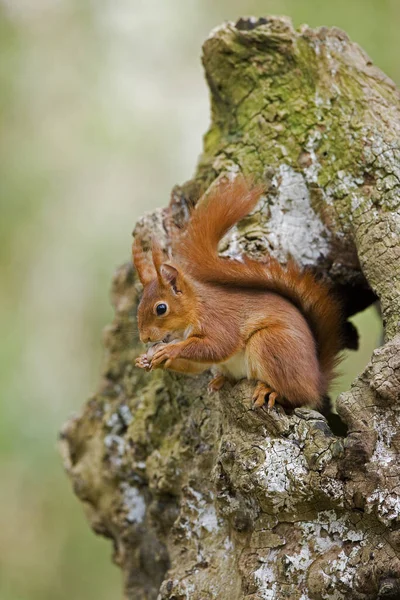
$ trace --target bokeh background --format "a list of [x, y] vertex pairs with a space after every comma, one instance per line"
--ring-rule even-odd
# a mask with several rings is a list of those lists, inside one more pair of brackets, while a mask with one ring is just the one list
[[[136, 218], [144, 211], [167, 203], [171, 186], [191, 177], [209, 119], [208, 95], [200, 62], [200, 46], [210, 30], [222, 21], [245, 15], [288, 14], [296, 25], [336, 25], [346, 30], [396, 82], [400, 80], [400, 3], [396, 0], [274, 0], [0, 0], [0, 233], [0, 591], [0, 600], [102, 600], [121, 597], [120, 572], [110, 563], [111, 545], [91, 532], [63, 472], [56, 446], [57, 433], [65, 420], [80, 407], [95, 387], [101, 363], [101, 330], [113, 318], [107, 293], [114, 268], [129, 258], [130, 236]], [[344, 388], [366, 362], [372, 348], [379, 343], [379, 318], [371, 311], [356, 318], [362, 333], [362, 350], [345, 362], [338, 388]]]

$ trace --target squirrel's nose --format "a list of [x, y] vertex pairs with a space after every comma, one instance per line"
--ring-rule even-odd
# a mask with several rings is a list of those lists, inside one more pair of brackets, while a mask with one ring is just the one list
[[142, 343], [146, 343], [145, 344], [150, 342], [151, 340], [150, 336], [146, 335], [140, 335], [140, 339]]

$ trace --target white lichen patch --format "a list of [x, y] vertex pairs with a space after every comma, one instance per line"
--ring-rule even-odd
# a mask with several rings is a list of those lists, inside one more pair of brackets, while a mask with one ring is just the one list
[[[338, 171], [334, 180], [326, 189], [327, 196], [339, 197], [340, 198], [348, 196], [352, 192], [356, 192], [363, 183], [363, 178], [355, 176], [348, 172], [344, 170]], [[357, 200], [353, 200], [354, 202]]]
[[289, 508], [305, 494], [307, 494], [307, 487], [306, 483], [308, 476], [308, 471], [305, 459], [299, 447], [294, 443], [288, 440], [271, 439], [266, 441], [263, 448], [265, 452], [265, 461], [253, 474], [252, 479], [260, 489], [267, 502], [277, 510], [284, 508]]
[[106, 426], [110, 429], [112, 430], [116, 428], [119, 424], [119, 417], [118, 413], [114, 412], [115, 413], [112, 413], [106, 421]]
[[400, 424], [396, 423], [397, 427], [391, 424], [388, 419], [381, 418], [379, 415], [374, 419], [374, 429], [378, 436], [374, 452], [371, 458], [371, 462], [377, 463], [383, 467], [388, 467], [396, 457], [396, 451], [391, 448], [391, 443], [398, 430]]
[[218, 531], [219, 527], [217, 515], [213, 503], [203, 509], [199, 514], [199, 525], [207, 531], [209, 532]]
[[299, 571], [306, 572], [311, 563], [313, 562], [314, 558], [311, 552], [309, 544], [304, 544], [301, 548], [300, 552], [292, 555], [286, 555], [285, 560], [285, 566], [288, 572], [295, 572]]
[[[235, 560], [234, 545], [229, 536], [226, 525], [219, 519], [214, 506], [214, 495], [210, 492], [204, 494], [190, 486], [184, 486], [179, 516], [174, 525], [174, 530], [179, 533], [180, 544], [184, 536], [190, 572], [190, 581], [194, 583], [198, 594], [205, 590], [208, 599], [208, 592], [212, 598], [219, 598], [223, 593], [226, 598], [227, 589], [233, 589], [236, 583], [240, 578], [234, 568]], [[206, 563], [210, 565], [208, 569], [203, 568]], [[185, 577], [186, 583], [189, 578]]]
[[316, 149], [321, 141], [322, 135], [319, 130], [315, 130], [311, 132], [306, 143], [305, 148], [309, 155], [310, 164], [303, 170], [307, 182], [313, 183], [317, 183], [318, 179], [318, 175], [320, 170], [322, 166], [319, 162], [316, 153]]
[[262, 564], [254, 573], [254, 578], [258, 587], [258, 591], [263, 600], [278, 600], [278, 587], [276, 582], [277, 578], [276, 565], [276, 558], [279, 553], [275, 550], [270, 550], [264, 559]]
[[353, 214], [360, 209], [363, 205], [365, 201], [365, 198], [355, 193], [351, 193], [351, 210]]
[[104, 437], [104, 444], [108, 450], [110, 455], [110, 459], [112, 463], [115, 467], [119, 467], [122, 463], [122, 459], [124, 455], [125, 451], [125, 442], [124, 438], [118, 435], [110, 434]]
[[[339, 516], [333, 511], [322, 511], [316, 520], [311, 522], [297, 522], [295, 526], [301, 532], [301, 539], [298, 546], [300, 550], [294, 553], [289, 551], [282, 555], [281, 551], [272, 550], [262, 559], [263, 563], [254, 573], [254, 578], [258, 586], [258, 592], [263, 599], [276, 600], [280, 598], [277, 582], [279, 569], [277, 564], [281, 561], [288, 580], [295, 582], [296, 588], [306, 588], [309, 574], [309, 570], [317, 558], [337, 548], [336, 558], [329, 558], [328, 563], [324, 568], [327, 590], [327, 596], [322, 592], [321, 598], [334, 598], [341, 600], [346, 597], [346, 593], [352, 589], [352, 584], [356, 569], [353, 565], [357, 554], [365, 543], [365, 534], [354, 527], [345, 516]], [[345, 541], [351, 542], [354, 546], [348, 554], [341, 549]], [[309, 599], [306, 592], [302, 592], [300, 599], [305, 600]], [[333, 596], [331, 590], [335, 590]]]
[[[396, 462], [397, 450], [392, 447], [393, 441], [396, 437], [400, 426], [400, 415], [397, 408], [393, 408], [391, 413], [382, 416], [378, 410], [373, 418], [373, 427], [377, 434], [377, 440], [375, 446], [374, 452], [370, 460], [370, 462], [377, 466], [383, 481], [385, 481], [385, 476], [389, 478], [393, 476], [393, 468], [397, 466]], [[400, 495], [397, 488], [388, 490], [384, 483], [378, 486], [367, 498], [366, 511], [370, 513], [375, 512], [382, 523], [388, 526], [395, 522], [400, 521]]]
[[321, 591], [321, 598], [324, 600], [346, 600], [354, 587], [354, 579], [357, 573], [357, 555], [360, 549], [356, 547], [348, 554], [342, 549], [335, 559], [329, 561], [328, 565], [325, 566], [324, 574], [328, 584], [326, 591]]
[[334, 510], [330, 510], [328, 511], [321, 511], [318, 516], [315, 522], [311, 523], [303, 523], [304, 530], [308, 535], [310, 532], [310, 527], [318, 526], [319, 527], [330, 535], [342, 541], [362, 542], [366, 536], [364, 532], [355, 528], [345, 516], [338, 516]]
[[372, 512], [374, 507], [382, 523], [388, 526], [394, 521], [399, 521], [400, 517], [400, 496], [397, 492], [377, 489], [367, 498], [366, 512]]
[[129, 426], [130, 424], [133, 420], [133, 416], [131, 412], [129, 407], [125, 404], [123, 404], [120, 406], [118, 411], [121, 419], [126, 426]]
[[194, 533], [199, 539], [206, 532], [211, 533], [218, 532], [220, 528], [219, 520], [211, 497], [209, 502], [201, 493], [189, 487], [182, 504], [181, 510], [181, 514], [189, 516], [191, 524], [189, 528], [189, 521], [186, 531], [189, 538]]
[[129, 408], [126, 404], [121, 404], [116, 412], [112, 412], [106, 419], [105, 422], [106, 427], [111, 431], [111, 434], [117, 435], [121, 433], [132, 422], [133, 418], [132, 414]]
[[272, 197], [268, 207], [270, 215], [266, 225], [268, 237], [272, 246], [276, 248], [282, 248], [302, 265], [315, 264], [321, 256], [326, 256], [329, 252], [329, 234], [328, 230], [313, 209], [311, 205], [309, 192], [304, 175], [295, 171], [292, 167], [284, 164], [279, 167], [279, 171], [272, 181], [272, 185], [276, 190], [276, 195]]
[[[350, 590], [355, 571], [354, 567], [349, 565], [350, 559], [354, 557], [364, 544], [364, 533], [355, 529], [353, 525], [344, 516], [338, 517], [334, 511], [322, 511], [314, 522], [299, 522], [295, 524], [303, 536], [299, 544], [300, 550], [295, 553], [288, 552], [282, 556], [285, 571], [291, 580], [295, 581], [297, 586], [302, 586], [306, 587], [309, 569], [316, 559], [335, 548], [339, 551], [335, 560], [329, 559], [329, 567], [325, 573], [327, 584], [330, 590], [335, 588], [335, 596], [328, 596], [340, 599], [345, 598], [345, 591]], [[259, 568], [254, 575], [259, 584], [262, 578], [263, 585], [259, 590], [263, 598], [270, 598], [275, 599], [275, 589], [272, 584], [276, 579], [273, 567], [277, 560], [276, 556], [272, 551], [268, 556], [268, 562]], [[355, 546], [348, 555], [341, 549], [344, 541], [351, 541]], [[342, 591], [336, 589], [340, 581]], [[307, 595], [303, 593], [302, 597], [307, 599]]]
[[357, 568], [353, 565], [349, 564], [353, 558], [357, 555], [358, 549], [354, 548], [348, 556], [343, 550], [338, 554], [336, 559], [331, 563], [331, 571], [338, 575], [333, 576], [339, 581], [350, 589], [351, 589], [353, 579], [356, 573]]
[[142, 523], [144, 519], [146, 511], [146, 505], [143, 497], [137, 488], [132, 486], [125, 482], [124, 482], [119, 485], [123, 494], [123, 506], [126, 512], [126, 520], [130, 523]]

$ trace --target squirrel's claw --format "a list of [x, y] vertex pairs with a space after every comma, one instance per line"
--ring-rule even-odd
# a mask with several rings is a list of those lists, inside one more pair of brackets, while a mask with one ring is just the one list
[[253, 394], [252, 401], [252, 409], [259, 408], [264, 406], [267, 394], [269, 396], [267, 406], [268, 410], [271, 410], [275, 406], [275, 401], [279, 398], [279, 394], [272, 389], [263, 382], [258, 382]]
[[277, 392], [271, 392], [269, 395], [267, 406], [268, 410], [270, 410], [275, 406], [275, 402], [278, 398], [279, 396]]

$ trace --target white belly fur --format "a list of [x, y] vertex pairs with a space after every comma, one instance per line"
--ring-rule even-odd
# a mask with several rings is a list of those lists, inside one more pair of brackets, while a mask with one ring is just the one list
[[239, 380], [247, 377], [247, 364], [245, 356], [245, 351], [240, 351], [223, 363], [221, 363], [216, 367], [224, 374], [235, 380]]

